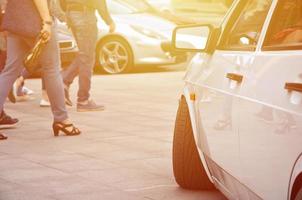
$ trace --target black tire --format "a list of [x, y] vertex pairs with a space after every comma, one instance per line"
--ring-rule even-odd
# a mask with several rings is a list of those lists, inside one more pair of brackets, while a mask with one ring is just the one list
[[295, 199], [293, 200], [302, 200], [302, 188], [300, 188], [300, 189], [296, 195]]
[[[128, 43], [127, 41], [120, 37], [116, 36], [111, 36], [101, 40], [98, 45], [96, 51], [96, 63], [95, 72], [99, 73], [112, 74], [118, 74], [127, 73], [131, 71], [134, 67], [134, 58], [133, 54], [132, 49]], [[116, 62], [120, 65], [121, 65], [120, 70], [115, 70], [114, 65], [111, 63], [117, 63], [115, 62], [109, 62], [111, 61], [110, 57], [113, 57], [112, 60], [116, 60], [117, 59], [113, 59], [118, 57], [114, 52], [114, 45], [115, 45], [119, 46], [118, 55], [119, 53], [121, 57], [125, 57], [125, 59]], [[110, 55], [105, 53], [105, 48], [111, 50], [111, 54]]]
[[189, 111], [186, 101], [184, 97], [182, 97], [179, 106], [177, 114], [174, 133], [173, 148], [173, 166], [174, 174], [176, 181], [181, 187], [185, 189], [196, 190], [209, 190], [214, 189], [214, 185], [210, 181], [206, 173], [200, 158], [194, 138], [193, 133]]

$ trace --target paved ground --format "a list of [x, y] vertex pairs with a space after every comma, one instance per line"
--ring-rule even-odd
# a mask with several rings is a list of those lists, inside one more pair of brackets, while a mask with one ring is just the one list
[[[173, 128], [179, 93], [182, 83], [183, 72], [168, 72], [166, 73], [145, 73], [111, 76], [94, 76], [93, 97], [98, 102], [103, 102], [106, 106], [106, 111], [91, 113], [76, 113], [74, 108], [69, 108], [70, 115], [83, 131], [82, 135], [78, 137], [64, 137], [54, 138], [50, 128], [52, 120], [49, 109], [38, 108], [39, 94], [36, 95], [36, 99], [29, 102], [25, 102], [14, 105], [7, 103], [7, 112], [22, 119], [17, 129], [1, 130], [9, 136], [9, 141], [0, 142], [0, 200], [86, 200], [198, 200], [220, 200], [225, 199], [217, 192], [195, 192], [182, 190], [174, 182], [171, 163], [171, 145]], [[40, 80], [29, 80], [28, 86], [38, 92], [40, 87]], [[72, 95], [76, 95], [76, 88], [72, 88]]]

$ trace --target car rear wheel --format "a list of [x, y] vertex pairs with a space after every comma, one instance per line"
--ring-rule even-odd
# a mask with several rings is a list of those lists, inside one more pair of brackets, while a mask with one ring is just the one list
[[173, 166], [174, 174], [176, 181], [182, 188], [196, 190], [209, 190], [214, 188], [213, 184], [210, 181], [206, 173], [200, 158], [195, 141], [194, 139], [189, 111], [186, 101], [184, 97], [182, 97], [179, 106], [177, 114], [174, 133], [173, 148]]
[[302, 189], [301, 187], [297, 194], [294, 200], [302, 200]]
[[112, 37], [102, 40], [99, 44], [97, 50], [97, 66], [101, 72], [103, 72], [107, 74], [118, 74], [125, 73], [129, 72], [133, 68], [134, 62], [132, 50], [128, 43], [123, 39], [118, 37]]

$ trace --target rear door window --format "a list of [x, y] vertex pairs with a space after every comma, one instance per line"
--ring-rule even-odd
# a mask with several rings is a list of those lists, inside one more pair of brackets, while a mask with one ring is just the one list
[[284, 1], [279, 1], [276, 8], [269, 28], [266, 37], [264, 44], [263, 50], [289, 50], [302, 49], [302, 0], [288, 0]]

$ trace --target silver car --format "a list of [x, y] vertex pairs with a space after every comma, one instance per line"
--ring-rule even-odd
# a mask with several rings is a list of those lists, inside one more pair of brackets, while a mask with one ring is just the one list
[[78, 48], [76, 44], [75, 40], [67, 27], [65, 23], [62, 23], [58, 22], [57, 25], [57, 37], [60, 49], [61, 57], [61, 61], [63, 65], [63, 68], [67, 66], [67, 65], [71, 63], [78, 51]]
[[109, 34], [103, 21], [100, 18], [98, 23], [100, 32], [100, 38], [97, 47], [97, 68], [103, 72], [111, 74], [117, 74], [131, 71], [136, 66], [141, 67], [147, 64], [160, 65], [174, 64], [186, 61], [187, 59], [186, 53], [176, 55], [163, 51], [161, 46], [162, 42], [171, 40], [171, 36], [174, 28], [176, 27], [175, 23], [162, 17], [143, 1], [136, 1], [137, 6], [130, 2], [132, 1], [120, 0], [112, 0], [108, 2], [108, 7], [117, 27], [115, 34]]

